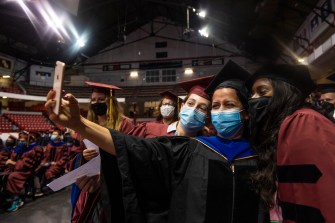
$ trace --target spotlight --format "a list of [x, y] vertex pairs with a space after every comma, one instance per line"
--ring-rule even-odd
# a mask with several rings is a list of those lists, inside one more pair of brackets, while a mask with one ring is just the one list
[[138, 77], [138, 72], [136, 71], [131, 71], [130, 73], [130, 77]]
[[199, 29], [199, 33], [200, 35], [206, 37], [207, 39], [209, 35], [207, 27], [204, 28], [200, 30]]
[[186, 68], [184, 74], [187, 75], [192, 75], [193, 74], [193, 70], [190, 68]]
[[77, 41], [76, 45], [80, 48], [84, 47], [85, 46], [85, 42], [82, 38], [78, 38], [80, 39], [77, 39]]
[[198, 12], [197, 15], [202, 18], [205, 18], [206, 16], [206, 11], [202, 10]]

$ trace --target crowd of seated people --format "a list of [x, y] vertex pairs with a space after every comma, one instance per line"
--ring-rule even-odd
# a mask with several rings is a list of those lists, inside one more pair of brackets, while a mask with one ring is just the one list
[[38, 197], [52, 193], [52, 192], [46, 185], [55, 179], [66, 173], [71, 167], [72, 158], [79, 152], [79, 141], [72, 137], [71, 133], [65, 132], [63, 135], [61, 130], [57, 129], [53, 129], [45, 132], [29, 132], [23, 131], [18, 134], [17, 138], [10, 134], [6, 140], [0, 142], [0, 213], [5, 211], [12, 212], [17, 210], [22, 207], [25, 201], [29, 200], [33, 200]]

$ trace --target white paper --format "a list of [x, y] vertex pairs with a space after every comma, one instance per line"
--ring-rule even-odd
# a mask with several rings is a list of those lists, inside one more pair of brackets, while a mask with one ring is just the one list
[[92, 176], [96, 175], [100, 173], [100, 166], [101, 160], [99, 155], [83, 165], [72, 171], [54, 180], [50, 183], [47, 186], [54, 191], [57, 191], [63, 188], [72, 184], [73, 183], [75, 183], [76, 179], [77, 179], [83, 176]]
[[87, 149], [93, 149], [99, 152], [99, 147], [87, 139], [84, 139], [83, 141]]

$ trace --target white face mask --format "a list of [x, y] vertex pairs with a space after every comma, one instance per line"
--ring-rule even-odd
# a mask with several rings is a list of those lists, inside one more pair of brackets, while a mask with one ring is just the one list
[[174, 114], [175, 107], [170, 105], [162, 105], [160, 108], [161, 115], [164, 117], [172, 117]]

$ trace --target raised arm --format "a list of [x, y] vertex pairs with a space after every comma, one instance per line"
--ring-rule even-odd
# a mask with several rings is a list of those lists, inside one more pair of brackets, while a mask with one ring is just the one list
[[52, 90], [47, 94], [47, 101], [45, 105], [46, 109], [49, 114], [49, 119], [56, 123], [61, 125], [72, 129], [79, 133], [82, 137], [87, 139], [91, 141], [110, 154], [115, 155], [115, 150], [113, 140], [111, 135], [108, 129], [86, 119], [80, 115], [80, 112], [78, 102], [75, 97], [71, 94], [67, 94], [63, 97], [60, 112], [57, 116], [52, 110], [53, 106], [55, 106], [55, 101], [54, 99], [56, 91]]

